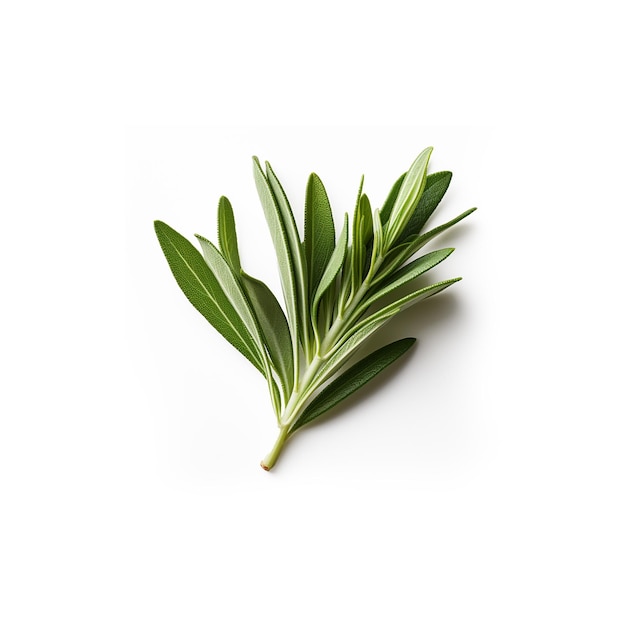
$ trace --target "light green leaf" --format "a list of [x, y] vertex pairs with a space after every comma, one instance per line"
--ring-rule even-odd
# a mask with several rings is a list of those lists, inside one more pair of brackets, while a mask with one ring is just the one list
[[218, 241], [221, 252], [230, 265], [234, 272], [238, 274], [241, 270], [241, 266], [237, 240], [234, 216], [232, 206], [227, 197], [223, 196], [219, 199], [218, 208]]
[[217, 279], [207, 265], [199, 251], [184, 237], [163, 222], [157, 220], [154, 224], [156, 234], [169, 266], [180, 288], [191, 303], [217, 331], [245, 356], [255, 367], [265, 375], [263, 363], [254, 339], [221, 288]]
[[304, 240], [304, 249], [306, 262], [308, 270], [308, 288], [310, 296], [314, 294], [335, 247], [335, 232], [332, 211], [324, 185], [316, 173], [311, 173], [307, 184], [305, 205]]
[[371, 353], [347, 370], [321, 391], [302, 413], [291, 428], [291, 433], [325, 413], [369, 382], [411, 348], [415, 343], [415, 338], [405, 338], [387, 345]]
[[253, 163], [253, 169], [255, 182], [268, 225], [276, 253], [288, 320], [291, 332], [292, 342], [292, 349], [295, 375], [297, 376], [299, 356], [298, 349], [298, 340], [300, 336], [301, 316], [299, 312], [300, 300], [299, 296], [300, 288], [296, 275], [295, 265], [297, 261], [293, 259], [292, 249], [284, 218], [267, 179], [262, 170], [258, 159], [254, 156]]
[[426, 180], [426, 185], [415, 210], [411, 216], [405, 228], [398, 238], [398, 243], [411, 236], [418, 234], [422, 229], [443, 198], [449, 186], [453, 173], [446, 171], [430, 174]]
[[281, 216], [293, 273], [295, 286], [295, 303], [299, 318], [298, 335], [306, 352], [308, 349], [308, 337], [309, 321], [307, 275], [304, 256], [298, 231], [296, 225], [294, 216], [285, 193], [270, 164], [266, 160], [266, 178]]
[[242, 288], [241, 284], [226, 260], [215, 246], [208, 240], [200, 235], [196, 234], [202, 248], [205, 262], [214, 275], [226, 297], [233, 307], [256, 343], [259, 354], [264, 355], [264, 342], [260, 332], [259, 324]]
[[406, 176], [406, 171], [396, 180], [389, 193], [380, 211], [381, 224], [385, 225], [388, 220], [399, 193], [401, 187]]
[[417, 157], [409, 169], [403, 181], [392, 209], [388, 222], [385, 226], [385, 242], [384, 249], [388, 250], [397, 239], [404, 229], [415, 209], [425, 186], [427, 166], [432, 152], [432, 148], [427, 148]]
[[386, 263], [384, 267], [384, 272], [379, 273], [379, 276], [387, 276], [401, 265], [433, 239], [455, 225], [477, 209], [473, 208], [466, 211], [455, 218], [423, 234], [411, 236], [396, 248], [392, 249], [389, 253], [389, 261], [393, 260], [393, 263]]
[[352, 325], [348, 331], [338, 343], [327, 353], [325, 362], [320, 368], [315, 379], [316, 383], [326, 379], [342, 366], [345, 362], [361, 344], [395, 315], [418, 302], [438, 293], [461, 279], [455, 278], [425, 287], [403, 297], [357, 323]]
[[428, 271], [448, 257], [455, 250], [452, 248], [446, 248], [429, 253], [411, 262], [387, 278], [381, 287], [371, 289], [365, 302], [359, 307], [358, 311], [362, 313], [377, 302], [382, 298], [391, 292]]
[[261, 281], [243, 272], [241, 276], [242, 284], [256, 315], [272, 362], [280, 378], [285, 396], [289, 395], [293, 387], [294, 377], [292, 342], [288, 324], [283, 311], [272, 291]]

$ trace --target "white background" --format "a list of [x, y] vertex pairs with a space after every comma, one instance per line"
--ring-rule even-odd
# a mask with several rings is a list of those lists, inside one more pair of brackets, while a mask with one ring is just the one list
[[[624, 141], [621, 25], [612, 3], [471, 4], [297, 5], [232, 3], [217, 10], [203, 3], [7, 3], [0, 12], [1, 85], [0, 200], [3, 215], [0, 436], [0, 623], [9, 625], [74, 624], [592, 624], [626, 623], [625, 455], [623, 289]], [[167, 268], [152, 231], [152, 220], [162, 219], [190, 238], [196, 231], [214, 239], [217, 198], [224, 193], [234, 203], [244, 264], [276, 288], [278, 278], [251, 175], [251, 154], [271, 161], [299, 213], [307, 175], [314, 170], [324, 179], [337, 215], [351, 209], [361, 173], [373, 204], [380, 204], [391, 182], [427, 144], [435, 147], [431, 168], [454, 171], [453, 185], [434, 221], [443, 221], [476, 204], [480, 210], [438, 243], [458, 248], [433, 274], [465, 280], [386, 327], [382, 340], [415, 334], [419, 347], [340, 413], [294, 437], [269, 475], [257, 465], [277, 434], [261, 377], [185, 301]]]

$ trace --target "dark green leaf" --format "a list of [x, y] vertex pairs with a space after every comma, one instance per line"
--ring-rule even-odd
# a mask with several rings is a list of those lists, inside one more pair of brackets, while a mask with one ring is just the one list
[[400, 189], [403, 183], [406, 173], [405, 171], [396, 181], [392, 187], [383, 205], [380, 210], [381, 222], [384, 226], [387, 222], [391, 213], [393, 206], [396, 200]]
[[241, 270], [241, 266], [238, 248], [234, 216], [231, 203], [225, 196], [221, 196], [218, 205], [218, 241], [220, 249], [225, 258], [237, 275]]
[[321, 298], [336, 278], [344, 262], [347, 249], [348, 235], [348, 215], [346, 214], [344, 220], [344, 224], [335, 248], [327, 265], [319, 284], [314, 297], [312, 307], [313, 317], [316, 318], [318, 304]]
[[290, 432], [292, 432], [305, 425], [329, 410], [365, 385], [411, 348], [415, 342], [415, 338], [405, 338], [387, 345], [373, 352], [348, 369], [324, 389], [318, 395], [303, 412], [295, 423]]
[[413, 235], [419, 234], [427, 221], [440, 203], [448, 188], [452, 177], [452, 173], [447, 171], [443, 171], [429, 175], [426, 180], [426, 185], [416, 208], [403, 231], [398, 240], [400, 242]]
[[241, 276], [242, 284], [248, 296], [261, 328], [270, 357], [279, 375], [286, 396], [290, 394], [293, 384], [293, 358], [291, 337], [288, 324], [283, 311], [275, 296], [267, 285], [243, 272]]
[[371, 290], [366, 301], [362, 306], [363, 311], [394, 290], [423, 274], [437, 265], [450, 255], [455, 250], [452, 248], [447, 248], [429, 253], [411, 262], [387, 278], [381, 286]]
[[242, 320], [226, 296], [214, 274], [209, 268], [199, 251], [184, 237], [163, 222], [157, 220], [154, 225], [157, 237], [172, 272], [180, 288], [192, 304], [214, 327], [223, 336], [249, 360], [260, 371], [265, 375], [263, 364], [256, 344]]
[[335, 247], [335, 232], [332, 212], [326, 191], [322, 182], [316, 174], [312, 173], [309, 178], [307, 185], [305, 202], [304, 249], [308, 272], [308, 287], [310, 296], [313, 296]]

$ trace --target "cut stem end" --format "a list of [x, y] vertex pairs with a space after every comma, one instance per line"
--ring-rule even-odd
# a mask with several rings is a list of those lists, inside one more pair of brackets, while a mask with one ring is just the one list
[[272, 449], [261, 462], [260, 464], [263, 469], [269, 471], [273, 467], [277, 460], [288, 437], [289, 433], [288, 427], [282, 427], [277, 439]]

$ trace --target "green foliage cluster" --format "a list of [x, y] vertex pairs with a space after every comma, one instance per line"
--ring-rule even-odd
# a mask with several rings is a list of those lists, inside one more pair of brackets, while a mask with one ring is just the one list
[[263, 168], [256, 156], [253, 160], [254, 179], [276, 251], [285, 310], [265, 283], [249, 275], [241, 266], [232, 204], [223, 196], [218, 203], [218, 246], [197, 234], [201, 252], [179, 233], [161, 221], [154, 222], [157, 237], [177, 283], [194, 307], [265, 376], [280, 431], [276, 444], [262, 462], [264, 469], [271, 469], [288, 437], [362, 387], [407, 351], [415, 342], [414, 337], [397, 340], [371, 353], [346, 370], [346, 364], [360, 346], [401, 311], [446, 289], [461, 278], [454, 278], [407, 291], [403, 288], [448, 257], [454, 250], [448, 247], [415, 257], [427, 243], [469, 215], [473, 208], [450, 221], [423, 233], [425, 225], [447, 191], [452, 174], [448, 172], [426, 173], [432, 149], [427, 147], [395, 183], [381, 208], [373, 210], [361, 180], [351, 221], [346, 213], [338, 235], [325, 187], [317, 174], [311, 174], [306, 189], [304, 235], [301, 239], [289, 201], [269, 162]]

